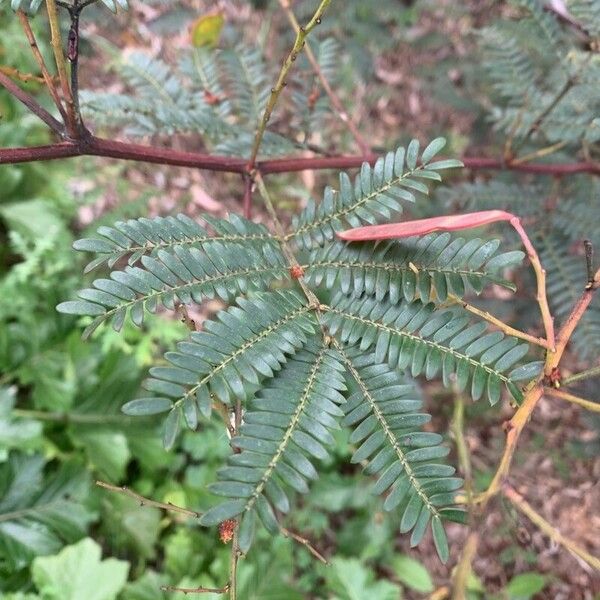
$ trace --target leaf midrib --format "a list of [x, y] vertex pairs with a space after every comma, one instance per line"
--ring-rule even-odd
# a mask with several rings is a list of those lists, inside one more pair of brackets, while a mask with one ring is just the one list
[[231, 362], [244, 353], [250, 348], [282, 326], [300, 316], [312, 310], [311, 306], [302, 306], [275, 322], [248, 341], [213, 368], [200, 382], [196, 384], [181, 398], [175, 402], [173, 409], [180, 405], [197, 391], [200, 387], [206, 383], [218, 372], [223, 369]]
[[126, 310], [132, 306], [140, 302], [145, 302], [153, 298], [157, 298], [169, 293], [175, 293], [182, 290], [196, 286], [245, 275], [280, 271], [286, 272], [288, 267], [278, 266], [276, 267], [266, 267], [258, 269], [248, 269], [233, 271], [227, 273], [200, 279], [177, 286], [172, 286], [166, 289], [156, 290], [149, 294], [140, 296], [132, 300], [119, 305], [107, 311], [102, 315], [98, 315], [103, 321], [110, 318], [115, 313], [124, 309]]
[[435, 348], [444, 354], [450, 354], [454, 356], [459, 360], [466, 360], [474, 369], [480, 368], [502, 380], [506, 384], [511, 383], [511, 380], [500, 372], [495, 370], [487, 365], [485, 365], [473, 358], [461, 353], [450, 347], [441, 345], [431, 340], [426, 339], [420, 336], [399, 330], [380, 322], [360, 317], [342, 310], [326, 306], [323, 310], [360, 322], [366, 325], [370, 325], [398, 336], [403, 336], [422, 344]]
[[423, 489], [403, 451], [396, 437], [390, 428], [384, 416], [370, 392], [366, 384], [354, 366], [351, 360], [343, 349], [340, 344], [336, 344], [343, 357], [347, 367], [356, 381], [369, 404], [373, 413], [376, 417], [390, 444], [393, 448], [400, 461], [412, 487], [422, 500], [430, 512], [435, 516], [439, 515], [437, 508], [432, 505], [429, 498]]
[[148, 244], [125, 247], [121, 247], [111, 252], [104, 253], [107, 257], [142, 251], [151, 251], [157, 249], [161, 249], [172, 248], [178, 246], [190, 246], [194, 244], [198, 244], [202, 245], [211, 242], [236, 242], [250, 240], [250, 241], [259, 240], [267, 240], [276, 242], [275, 236], [268, 234], [235, 235], [207, 236], [190, 236], [183, 240], [154, 242], [149, 239]]
[[313, 268], [320, 267], [355, 268], [362, 267], [392, 271], [411, 272], [415, 273], [415, 269], [419, 272], [436, 272], [445, 274], [474, 275], [482, 278], [491, 276], [488, 272], [483, 271], [471, 270], [443, 268], [436, 266], [432, 267], [418, 266], [411, 261], [409, 263], [413, 265], [414, 269], [407, 264], [384, 262], [385, 263], [337, 260], [335, 261], [320, 261], [311, 263], [303, 266], [304, 269], [309, 270]]
[[317, 356], [313, 365], [306, 385], [302, 393], [299, 404], [293, 414], [289, 424], [279, 445], [275, 454], [263, 474], [245, 507], [244, 512], [250, 510], [263, 490], [267, 482], [271, 476], [283, 454], [296, 428], [308, 401], [309, 401], [312, 387], [316, 378], [316, 375], [323, 361], [325, 350], [323, 346]]

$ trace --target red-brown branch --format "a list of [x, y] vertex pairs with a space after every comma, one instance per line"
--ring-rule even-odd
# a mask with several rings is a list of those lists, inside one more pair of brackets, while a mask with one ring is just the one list
[[[51, 145], [23, 148], [0, 148], [0, 164], [6, 164], [50, 160], [76, 156], [90, 155], [152, 163], [244, 174], [247, 169], [247, 159], [183, 151], [164, 147], [157, 147], [94, 137], [89, 137], [80, 141], [64, 142]], [[467, 168], [477, 170], [500, 170], [505, 169], [528, 173], [564, 176], [579, 173], [600, 175], [600, 163], [588, 161], [568, 163], [546, 163], [542, 164], [526, 163], [516, 164], [492, 158], [464, 157], [461, 159]], [[365, 157], [357, 155], [341, 155], [330, 157], [297, 157], [263, 160], [256, 164], [262, 175], [295, 172], [306, 170], [347, 169], [360, 167]], [[370, 163], [376, 161], [377, 155], [371, 155], [366, 158]]]

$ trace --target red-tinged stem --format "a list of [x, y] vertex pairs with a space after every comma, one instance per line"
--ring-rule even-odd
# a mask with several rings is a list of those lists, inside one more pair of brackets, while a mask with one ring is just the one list
[[556, 350], [549, 358], [546, 365], [545, 372], [547, 376], [551, 376], [553, 369], [558, 367], [563, 354], [572, 335], [592, 300], [594, 294], [600, 286], [600, 268], [593, 277], [593, 279], [587, 285], [584, 291], [575, 305], [567, 319], [559, 331], [556, 341]]
[[519, 218], [515, 217], [510, 220], [511, 224], [517, 232], [521, 239], [536, 275], [537, 289], [536, 297], [541, 313], [547, 342], [550, 349], [554, 349], [555, 345], [555, 337], [553, 317], [549, 307], [546, 290], [546, 272], [542, 265], [538, 255], [527, 234], [522, 226]]
[[0, 149], [0, 165], [5, 164], [14, 164], [31, 162], [36, 161], [43, 161], [80, 156], [81, 154], [80, 148], [76, 145], [68, 142], [57, 143], [57, 144], [27, 148], [24, 147]]
[[[492, 158], [462, 157], [462, 161], [466, 168], [477, 170], [512, 170], [526, 173], [554, 175], [560, 177], [580, 173], [586, 173], [600, 175], [600, 163], [588, 161], [565, 163], [534, 164], [530, 163], [515, 164]], [[263, 174], [292, 172], [305, 170], [346, 169], [360, 167], [365, 160], [373, 164], [378, 157], [377, 155], [359, 156], [345, 156], [341, 156], [306, 158], [287, 158], [262, 161], [258, 166]]]
[[[82, 155], [93, 155], [144, 162], [243, 174], [247, 172], [245, 159], [162, 148], [126, 142], [113, 141], [95, 137], [89, 137], [83, 140], [44, 146], [17, 148], [0, 148], [0, 164], [18, 163], [50, 160]], [[257, 163], [257, 169], [262, 175], [312, 170], [343, 169], [357, 168], [366, 160], [372, 163], [378, 158], [373, 154], [366, 157], [341, 155], [330, 157], [296, 157], [264, 160]], [[465, 157], [461, 159], [466, 167], [474, 170], [501, 169], [514, 170], [522, 172], [563, 176], [578, 173], [586, 173], [600, 175], [600, 163], [589, 162], [542, 164], [534, 164], [528, 163], [515, 165], [495, 159]], [[63, 126], [43, 109], [39, 107], [49, 118], [53, 131]], [[38, 106], [40, 106], [9, 79], [10, 86], [5, 86], [12, 94], [14, 86]], [[13, 94], [29, 106], [17, 93]], [[4, 80], [0, 78], [0, 83], [4, 84]]]

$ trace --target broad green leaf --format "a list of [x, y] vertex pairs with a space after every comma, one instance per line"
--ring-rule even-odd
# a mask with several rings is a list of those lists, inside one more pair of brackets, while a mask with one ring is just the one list
[[125, 474], [125, 469], [131, 457], [126, 436], [121, 431], [105, 427], [86, 427], [72, 429], [70, 434], [75, 444], [83, 449], [89, 461], [101, 475], [113, 482], [119, 481]]
[[406, 555], [398, 555], [393, 558], [391, 566], [397, 578], [406, 586], [420, 593], [424, 594], [431, 593], [434, 589], [434, 585], [430, 575], [426, 567], [420, 562]]
[[[162, 527], [161, 522], [163, 516], [160, 510], [149, 506], [140, 507], [140, 502], [122, 494], [107, 492], [103, 492], [101, 521], [106, 534], [110, 538], [112, 546], [125, 550], [129, 550], [142, 560], [154, 559], [156, 554], [158, 537]], [[170, 500], [163, 497], [152, 496], [165, 502]]]
[[101, 548], [92, 538], [85, 538], [76, 544], [66, 547], [56, 555], [36, 558], [32, 566], [32, 576], [34, 583], [45, 599], [50, 600], [115, 600], [127, 581], [129, 566], [128, 562], [110, 558], [105, 560], [101, 559]]
[[513, 577], [506, 587], [506, 592], [508, 593], [511, 600], [528, 600], [543, 590], [547, 584], [547, 578], [539, 573], [533, 572], [526, 572]]
[[399, 600], [402, 596], [400, 588], [388, 581], [383, 580], [377, 581], [373, 572], [356, 559], [335, 558], [332, 562], [331, 567], [326, 571], [327, 589], [334, 593], [337, 600]]
[[44, 458], [39, 455], [26, 456], [20, 453], [11, 453], [8, 460], [0, 465], [0, 479], [3, 483], [3, 490], [0, 499], [0, 562], [15, 572], [27, 566], [36, 555], [47, 555], [55, 553], [66, 543], [72, 543], [84, 536], [90, 522], [94, 517], [85, 506], [84, 502], [90, 489], [89, 475], [73, 462], [63, 462], [59, 469], [50, 475], [44, 476]]
[[41, 422], [32, 419], [12, 417], [11, 412], [14, 406], [17, 387], [6, 388], [8, 387], [0, 388], [0, 463], [7, 459], [9, 450], [13, 449], [18, 449], [23, 452], [28, 452], [39, 448], [43, 445], [42, 426]]

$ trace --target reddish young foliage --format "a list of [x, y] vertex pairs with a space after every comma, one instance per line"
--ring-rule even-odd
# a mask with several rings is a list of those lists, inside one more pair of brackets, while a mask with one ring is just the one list
[[229, 519], [220, 523], [219, 528], [219, 535], [222, 542], [226, 544], [232, 540], [236, 525], [237, 524], [235, 519]]
[[290, 268], [290, 274], [293, 279], [298, 279], [302, 277], [304, 275], [304, 271], [301, 266], [297, 265], [295, 265]]
[[489, 210], [458, 215], [453, 215], [423, 219], [380, 225], [360, 227], [338, 233], [339, 238], [349, 241], [371, 241], [396, 238], [401, 238], [419, 235], [424, 235], [436, 231], [452, 231], [477, 227], [500, 221], [512, 221], [517, 218], [513, 214], [499, 210]]

